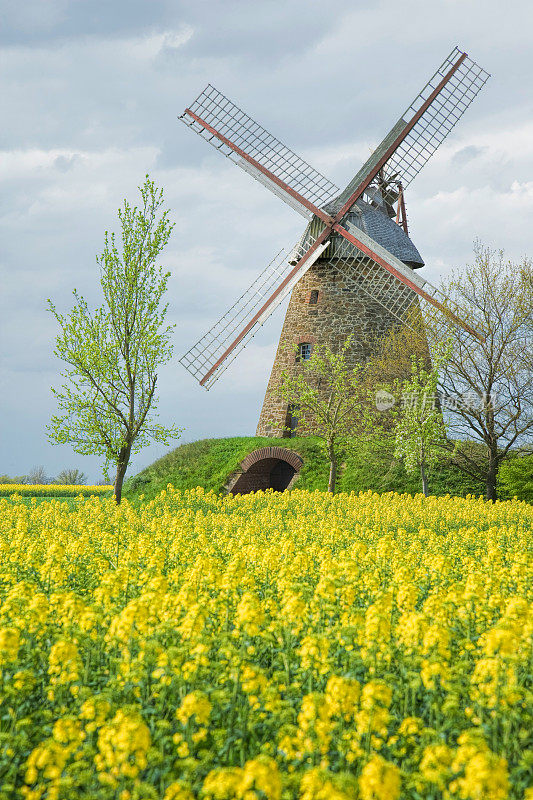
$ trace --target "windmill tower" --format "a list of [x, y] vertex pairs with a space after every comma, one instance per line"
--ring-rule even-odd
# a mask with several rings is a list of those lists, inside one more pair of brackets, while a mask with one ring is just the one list
[[[257, 428], [257, 436], [283, 435], [288, 436], [296, 435], [297, 413], [279, 398], [276, 389], [281, 384], [282, 372], [297, 368], [297, 363], [310, 356], [315, 343], [325, 344], [335, 353], [351, 335], [350, 346], [345, 354], [348, 365], [352, 367], [366, 360], [371, 355], [375, 341], [400, 324], [397, 318], [365, 291], [366, 282], [370, 279], [369, 268], [356, 253], [345, 251], [343, 237], [333, 232], [328, 246], [317, 260], [300, 279], [292, 291]], [[346, 215], [345, 221], [372, 237], [410, 269], [418, 269], [424, 266], [424, 262], [408, 234], [402, 188], [395, 190], [393, 182], [386, 182], [382, 173], [374, 185], [368, 188], [367, 200], [360, 198]], [[331, 216], [341, 208], [342, 200], [335, 200], [324, 207]], [[396, 285], [392, 283], [389, 287], [389, 299], [401, 304]], [[303, 236], [313, 235], [317, 224], [312, 220]], [[395, 219], [403, 211], [401, 225]], [[392, 204], [393, 200], [399, 206], [396, 210]]]
[[[447, 58], [343, 191], [276, 139], [210, 84], [179, 119], [309, 220], [300, 241], [287, 254], [281, 252], [222, 317], [179, 361], [208, 390], [289, 293], [291, 296], [257, 431], [258, 435], [282, 434], [283, 426], [294, 435], [296, 416], [274, 396], [283, 369], [309, 356], [315, 343], [324, 343], [334, 349], [352, 333], [352, 347], [347, 357], [354, 362], [366, 359], [376, 338], [399, 324], [408, 324], [409, 313], [419, 304], [430, 303], [479, 339], [481, 335], [457, 314], [449, 300], [415, 271], [425, 264], [408, 234], [404, 191], [446, 137], [488, 79], [488, 73], [456, 47]], [[287, 346], [297, 345], [297, 357]]]

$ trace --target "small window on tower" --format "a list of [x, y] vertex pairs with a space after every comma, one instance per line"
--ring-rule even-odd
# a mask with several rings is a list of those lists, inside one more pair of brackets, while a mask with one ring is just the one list
[[303, 360], [307, 360], [311, 357], [312, 347], [311, 343], [301, 343], [298, 345], [298, 349], [296, 357], [296, 361], [297, 363]]
[[309, 305], [316, 305], [318, 302], [318, 298], [319, 294], [318, 290], [311, 290], [309, 300]]

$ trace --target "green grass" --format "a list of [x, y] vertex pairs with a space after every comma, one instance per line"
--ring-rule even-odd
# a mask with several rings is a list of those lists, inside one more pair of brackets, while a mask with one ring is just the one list
[[[276, 446], [296, 450], [305, 461], [295, 486], [311, 491], [317, 489], [326, 490], [328, 481], [329, 465], [315, 437], [285, 439], [252, 437], [236, 437], [219, 439], [206, 439], [182, 445], [171, 451], [138, 474], [128, 479], [124, 486], [124, 496], [135, 501], [142, 494], [145, 499], [152, 499], [170, 483], [181, 490], [199, 487], [221, 493], [229, 475], [236, 470], [246, 455], [256, 449], [267, 446]], [[391, 446], [363, 440], [354, 454], [341, 466], [337, 489], [344, 492], [373, 490], [379, 492], [393, 491], [414, 494], [421, 490], [419, 476], [407, 475], [401, 462], [393, 458]], [[430, 475], [430, 492], [437, 495], [452, 494], [464, 496], [468, 494], [483, 494], [483, 485], [464, 475], [445, 458]]]

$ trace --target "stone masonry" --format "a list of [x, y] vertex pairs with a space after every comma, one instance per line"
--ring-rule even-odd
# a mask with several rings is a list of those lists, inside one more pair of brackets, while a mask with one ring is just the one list
[[[296, 285], [292, 292], [256, 432], [257, 436], [284, 436], [284, 428], [288, 423], [288, 408], [286, 403], [275, 397], [274, 390], [279, 384], [283, 369], [298, 370], [293, 346], [303, 343], [324, 344], [336, 351], [352, 333], [352, 343], [347, 355], [347, 361], [354, 366], [366, 360], [372, 351], [373, 342], [399, 324], [397, 320], [363, 291], [358, 291], [353, 281], [361, 277], [361, 265], [355, 260], [350, 263], [343, 263], [341, 271], [327, 259], [319, 259], [304, 275]], [[318, 290], [318, 300], [316, 304], [310, 304], [312, 290]], [[397, 291], [392, 280], [391, 292]], [[350, 273], [350, 281], [346, 276]]]

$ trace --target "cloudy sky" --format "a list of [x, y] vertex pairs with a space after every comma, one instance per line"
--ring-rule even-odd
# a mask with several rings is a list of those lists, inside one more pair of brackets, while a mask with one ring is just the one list
[[[433, 282], [470, 260], [475, 237], [516, 259], [533, 254], [533, 5], [527, 0], [393, 0], [318, 2], [314, 0], [197, 0], [193, 3], [171, 0], [0, 0], [0, 81], [3, 111], [0, 132], [0, 261], [1, 277], [0, 316], [1, 358], [0, 473], [22, 474], [42, 464], [50, 477], [67, 466], [82, 468], [93, 481], [101, 476], [98, 459], [48, 444], [45, 427], [55, 409], [50, 387], [59, 385], [61, 364], [52, 355], [56, 326], [45, 306], [48, 297], [67, 312], [75, 287], [92, 303], [100, 302], [96, 254], [102, 250], [104, 231], [116, 227], [116, 211], [125, 196], [133, 202], [146, 172], [163, 188], [176, 225], [162, 262], [172, 273], [169, 290], [170, 317], [175, 324], [175, 360], [160, 373], [160, 422], [176, 422], [184, 428], [183, 440], [254, 433], [284, 313], [280, 309], [212, 390], [204, 392], [178, 362], [178, 357], [207, 329], [283, 246], [291, 246], [302, 231], [302, 218], [220, 155], [176, 119], [209, 81], [335, 182], [344, 186], [456, 43], [492, 74], [491, 80], [435, 156], [410, 187], [407, 198], [411, 235], [427, 264], [424, 272]], [[131, 474], [165, 451], [156, 445], [143, 451], [132, 463]]]

